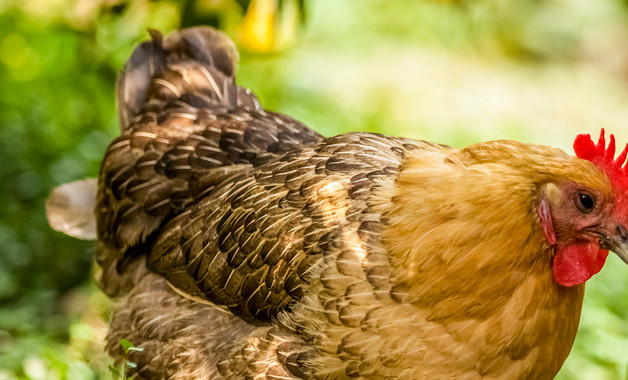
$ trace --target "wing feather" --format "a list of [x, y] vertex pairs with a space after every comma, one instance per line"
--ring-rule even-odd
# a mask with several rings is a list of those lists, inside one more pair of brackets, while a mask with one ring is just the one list
[[[397, 169], [385, 165], [400, 164], [402, 155], [395, 149], [403, 145], [392, 138], [362, 134], [348, 134], [325, 140], [318, 144], [293, 151], [260, 165], [243, 165], [215, 186], [206, 196], [189, 206], [188, 211], [168, 223], [157, 238], [149, 254], [147, 265], [153, 271], [161, 274], [182, 293], [231, 309], [237, 315], [249, 321], [267, 322], [276, 317], [278, 312], [288, 309], [307, 292], [313, 272], [333, 250], [331, 246], [341, 246], [345, 243], [340, 232], [351, 223], [365, 239], [379, 230], [378, 222], [365, 220], [368, 203], [364, 202], [376, 185], [379, 176], [395, 177]], [[372, 149], [361, 142], [362, 138], [386, 140], [388, 149]], [[324, 163], [325, 173], [317, 174], [317, 165], [313, 162]]]

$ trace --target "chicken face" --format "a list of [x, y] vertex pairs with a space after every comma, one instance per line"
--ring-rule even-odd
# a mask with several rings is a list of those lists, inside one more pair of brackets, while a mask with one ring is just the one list
[[591, 189], [574, 183], [565, 183], [561, 184], [549, 183], [544, 186], [539, 212], [546, 237], [551, 244], [567, 245], [597, 241], [601, 238], [611, 236], [619, 222], [615, 222], [614, 209], [612, 199], [608, 199], [607, 195], [598, 190]]
[[625, 170], [622, 166], [626, 155], [626, 150], [614, 161], [615, 148], [613, 136], [608, 149], [606, 150], [603, 132], [597, 145], [593, 144], [589, 136], [579, 136], [574, 147], [578, 156], [591, 162], [605, 174], [610, 186], [590, 187], [573, 181], [549, 182], [543, 185], [537, 211], [547, 240], [553, 246], [555, 253], [553, 264], [554, 277], [559, 284], [566, 286], [574, 286], [582, 283], [601, 270], [608, 254], [608, 250], [612, 250], [624, 261], [628, 264], [628, 233], [626, 226], [628, 215], [626, 208]]
[[538, 211], [543, 229], [548, 242], [555, 247], [555, 254], [553, 266], [555, 279], [563, 286], [572, 286], [582, 283], [601, 270], [608, 254], [608, 249], [612, 250], [625, 260], [628, 244], [625, 226], [617, 218], [612, 197], [599, 190], [594, 190], [579, 184], [570, 182], [558, 184], [552, 183], [545, 184], [542, 190]]

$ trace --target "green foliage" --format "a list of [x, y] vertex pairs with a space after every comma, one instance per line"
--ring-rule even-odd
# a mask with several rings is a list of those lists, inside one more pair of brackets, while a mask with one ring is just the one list
[[[95, 56], [95, 51], [88, 49], [89, 42], [81, 33], [62, 26], [44, 28], [14, 14], [0, 14], [0, 89], [0, 176], [0, 213], [2, 217], [0, 225], [0, 332], [11, 336], [12, 344], [8, 347], [0, 343], [0, 357], [17, 354], [6, 350], [27, 349], [39, 333], [45, 343], [67, 338], [67, 316], [60, 301], [68, 291], [88, 281], [91, 261], [89, 244], [64, 237], [47, 229], [43, 203], [49, 189], [72, 178], [92, 176], [97, 173], [100, 158], [109, 138], [105, 131], [116, 126], [112, 101], [113, 92], [108, 84], [115, 72]], [[2, 364], [15, 368], [20, 366], [20, 361], [1, 360]], [[80, 75], [81, 81], [73, 79]]]
[[121, 370], [110, 364], [108, 367], [109, 372], [114, 376], [114, 379], [132, 380], [134, 377], [127, 377], [127, 372], [128, 368], [136, 368], [137, 364], [133, 362], [129, 361], [129, 353], [134, 352], [140, 352], [144, 349], [140, 347], [135, 347], [132, 343], [125, 339], [120, 339], [120, 345], [124, 350], [124, 357], [122, 360]]

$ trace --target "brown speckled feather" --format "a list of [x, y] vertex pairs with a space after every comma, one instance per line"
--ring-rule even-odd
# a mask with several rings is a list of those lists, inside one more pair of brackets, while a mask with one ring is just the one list
[[120, 295], [129, 290], [132, 283], [118, 276], [126, 271], [130, 277], [137, 275], [126, 267], [150, 245], [151, 235], [195, 200], [212, 191], [213, 178], [204, 174], [216, 168], [237, 164], [250, 164], [265, 155], [280, 154], [300, 144], [312, 143], [322, 139], [319, 135], [289, 117], [261, 110], [254, 96], [246, 90], [235, 86], [234, 74], [236, 53], [230, 40], [221, 33], [209, 28], [194, 28], [175, 34], [164, 41], [155, 32], [152, 41], [140, 45], [127, 64], [118, 82], [122, 134], [109, 145], [101, 166], [96, 214], [101, 245], [97, 259], [103, 270], [100, 281], [108, 295]]
[[259, 165], [241, 165], [233, 168], [207, 196], [192, 205], [165, 226], [149, 255], [148, 268], [164, 275], [173, 285], [184, 293], [228, 308], [237, 315], [253, 321], [268, 321], [292, 302], [297, 301], [308, 291], [308, 280], [314, 268], [320, 268], [334, 246], [342, 241], [341, 233], [348, 224], [363, 222], [357, 228], [367, 231], [371, 226], [362, 214], [368, 206], [366, 202], [380, 177], [394, 177], [405, 150], [416, 146], [407, 142], [405, 148], [402, 141], [378, 135], [360, 134], [345, 134], [272, 158]]

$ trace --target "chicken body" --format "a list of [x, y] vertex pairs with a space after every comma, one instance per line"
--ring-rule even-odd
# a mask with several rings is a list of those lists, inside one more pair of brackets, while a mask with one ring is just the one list
[[208, 28], [188, 29], [163, 40], [157, 35], [136, 49], [118, 83], [122, 135], [109, 146], [100, 171], [97, 214], [99, 242], [100, 286], [117, 301], [106, 348], [115, 357], [123, 357], [119, 339], [126, 339], [145, 350], [131, 353], [137, 378], [326, 379], [553, 378], [567, 357], [578, 326], [585, 286], [564, 287], [556, 282], [552, 273], [553, 251], [536, 212], [544, 184], [558, 179], [585, 184], [610, 195], [610, 181], [592, 163], [574, 158], [557, 149], [505, 141], [482, 143], [461, 150], [437, 144], [367, 133], [350, 133], [326, 139], [289, 117], [263, 110], [253, 95], [234, 84], [236, 52], [227, 36]]

